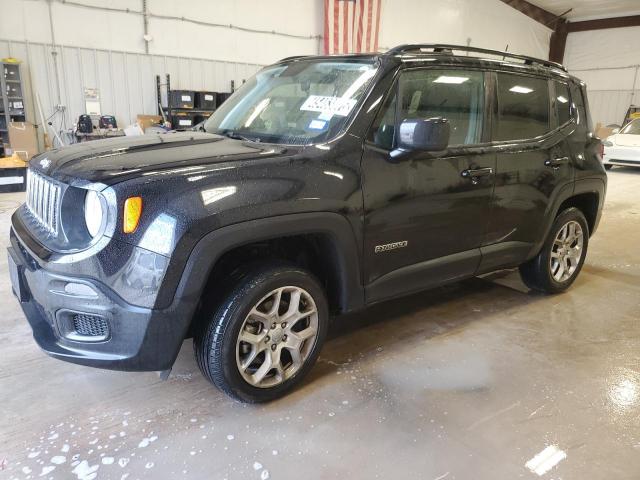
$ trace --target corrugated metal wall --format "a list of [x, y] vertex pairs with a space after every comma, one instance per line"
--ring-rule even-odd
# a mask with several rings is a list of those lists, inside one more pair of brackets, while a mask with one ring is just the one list
[[566, 46], [564, 62], [569, 72], [586, 82], [593, 121], [604, 125], [621, 123], [627, 110], [631, 103], [640, 104], [640, 50], [636, 47], [640, 36], [640, 27], [626, 27], [580, 32], [573, 32], [568, 35]]
[[611, 124], [621, 125], [624, 117], [628, 109], [631, 104], [640, 105], [640, 90], [602, 90], [588, 90], [589, 103], [593, 121], [602, 123], [605, 126]]
[[636, 65], [621, 67], [604, 67], [576, 69], [568, 69], [571, 73], [582, 79], [587, 85], [591, 113], [594, 123], [600, 123], [605, 126], [611, 124], [621, 125], [628, 108], [631, 104], [640, 105], [640, 66]]
[[[98, 88], [102, 113], [114, 115], [121, 127], [134, 122], [137, 114], [157, 114], [156, 75], [170, 74], [172, 89], [229, 91], [231, 79], [235, 81], [237, 85], [254, 74], [261, 66], [255, 64], [235, 63], [220, 61], [102, 50], [73, 47], [56, 46], [60, 84], [61, 104], [67, 107], [66, 118], [67, 127], [74, 123], [80, 114], [85, 113], [84, 98], [84, 88]], [[25, 98], [28, 122], [40, 123], [35, 106], [35, 95], [39, 94], [45, 117], [52, 114], [58, 101], [51, 45], [35, 43], [0, 40], [0, 58], [11, 56], [22, 60], [22, 73], [26, 87]]]

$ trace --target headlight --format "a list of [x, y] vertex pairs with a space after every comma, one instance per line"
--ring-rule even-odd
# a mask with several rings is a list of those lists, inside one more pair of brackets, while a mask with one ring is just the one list
[[104, 215], [103, 204], [99, 195], [96, 191], [88, 190], [85, 198], [84, 213], [86, 226], [89, 233], [92, 237], [96, 237], [100, 232], [103, 222]]

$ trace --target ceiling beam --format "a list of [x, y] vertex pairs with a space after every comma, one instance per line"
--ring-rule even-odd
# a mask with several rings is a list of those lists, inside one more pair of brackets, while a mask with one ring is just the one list
[[555, 30], [556, 23], [560, 17], [552, 13], [525, 0], [501, 0], [501, 1], [524, 14], [536, 21], [554, 30]]
[[564, 56], [568, 32], [568, 28], [569, 23], [563, 21], [559, 23], [554, 31], [551, 35], [550, 39], [549, 56], [549, 60], [562, 64]]
[[576, 32], [625, 27], [640, 26], [640, 15], [633, 15], [635, 16], [630, 16], [609, 18], [576, 22], [572, 22], [568, 24], [568, 33]]

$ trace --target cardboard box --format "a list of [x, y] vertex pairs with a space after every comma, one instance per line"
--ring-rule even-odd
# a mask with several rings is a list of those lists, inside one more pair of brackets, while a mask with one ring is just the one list
[[27, 162], [21, 158], [18, 154], [15, 154], [10, 157], [0, 158], [0, 168], [24, 168], [27, 166]]
[[613, 130], [615, 129], [608, 127], [604, 127], [599, 121], [596, 125], [594, 134], [595, 133], [596, 137], [600, 138], [600, 139], [604, 140], [610, 136], [613, 135]]
[[36, 129], [33, 124], [26, 122], [11, 122], [8, 129], [12, 152], [17, 154], [26, 161], [30, 160], [34, 156], [38, 153], [38, 147]]
[[154, 125], [160, 124], [162, 121], [162, 117], [157, 115], [137, 115], [137, 122], [144, 132], [146, 129]]

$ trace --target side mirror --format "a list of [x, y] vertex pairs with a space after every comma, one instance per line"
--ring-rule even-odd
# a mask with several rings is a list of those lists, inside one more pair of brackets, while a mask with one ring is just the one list
[[407, 150], [438, 151], [445, 150], [449, 143], [450, 137], [450, 125], [447, 119], [437, 117], [426, 119], [406, 119], [401, 122], [399, 130], [398, 143], [399, 148]]

